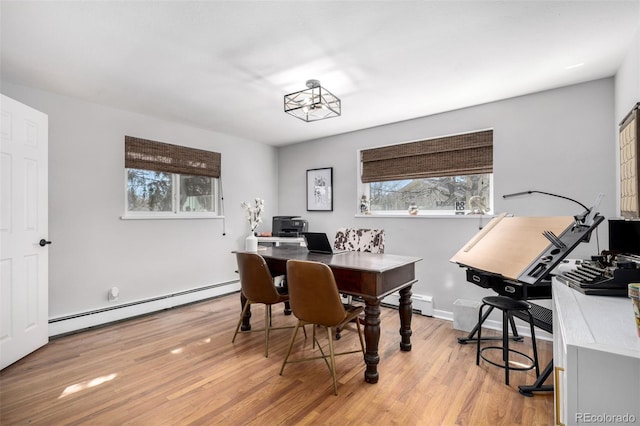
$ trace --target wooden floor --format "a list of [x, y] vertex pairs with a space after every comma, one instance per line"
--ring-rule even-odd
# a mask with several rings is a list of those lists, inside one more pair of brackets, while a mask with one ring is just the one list
[[[519, 394], [517, 384], [531, 384], [535, 379], [533, 372], [511, 372], [511, 386], [504, 384], [504, 370], [483, 362], [475, 366], [475, 344], [460, 345], [455, 338], [467, 334], [453, 329], [451, 321], [413, 315], [412, 352], [399, 351], [399, 321], [396, 309], [383, 308], [380, 348], [379, 383], [364, 383], [364, 362], [358, 353], [337, 358], [338, 396], [334, 396], [330, 373], [322, 360], [288, 365], [282, 377], [278, 374], [292, 330], [273, 331], [269, 359], [263, 356], [263, 333], [245, 333], [230, 343], [240, 309], [238, 293], [215, 299], [52, 340], [48, 345], [3, 370], [0, 375], [0, 425], [183, 425], [243, 424], [466, 425], [553, 425], [553, 394], [548, 392], [526, 397]], [[357, 347], [356, 334], [347, 330], [336, 344], [337, 350]], [[281, 305], [273, 308], [274, 326], [294, 324], [295, 318], [284, 315]], [[543, 368], [551, 358], [551, 342], [539, 341], [539, 352]], [[299, 334], [294, 351], [311, 352], [310, 342]], [[255, 306], [252, 324], [258, 329], [264, 312], [260, 306]], [[526, 338], [519, 348], [529, 351], [531, 341]]]

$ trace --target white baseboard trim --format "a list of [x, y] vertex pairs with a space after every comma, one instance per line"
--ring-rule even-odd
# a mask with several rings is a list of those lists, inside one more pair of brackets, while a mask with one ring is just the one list
[[[515, 320], [518, 334], [522, 336], [530, 337], [530, 329], [529, 324], [517, 318]], [[432, 317], [453, 322], [453, 312], [434, 309]], [[502, 325], [501, 321], [487, 319], [483, 325], [483, 329], [487, 329], [501, 331], [502, 329]], [[543, 330], [535, 328], [536, 339], [551, 341], [553, 340], [553, 335]], [[397, 299], [391, 295], [384, 299], [383, 303], [398, 307]]]
[[454, 322], [453, 321], [453, 312], [446, 311], [440, 310], [434, 310], [434, 317], [437, 318], [446, 320]]
[[[70, 315], [49, 319], [49, 338], [63, 335], [151, 313], [240, 291], [240, 281], [232, 281], [161, 296], [153, 298]], [[453, 312], [433, 309], [424, 309], [429, 315], [416, 311], [416, 313], [426, 316], [451, 321], [453, 324]], [[516, 327], [519, 334], [525, 336], [530, 337], [529, 325], [516, 318]], [[500, 321], [486, 319], [483, 328], [501, 331], [502, 325]], [[536, 339], [553, 341], [553, 335], [536, 328]], [[382, 303], [397, 307], [400, 299], [395, 295], [391, 295], [384, 299]], [[427, 303], [433, 305], [429, 298]]]
[[[519, 335], [529, 337], [531, 337], [529, 322], [525, 322], [517, 318], [514, 318], [516, 325], [516, 329]], [[501, 333], [502, 329], [502, 322], [493, 320], [486, 320], [483, 325], [483, 329], [495, 330]], [[535, 328], [536, 339], [540, 340], [544, 340], [553, 341], [553, 335], [545, 331], [538, 328]]]
[[[530, 328], [529, 324], [515, 317], [516, 329], [518, 334], [522, 336], [531, 337]], [[494, 320], [488, 319], [483, 324], [483, 329], [495, 330], [501, 332], [502, 330], [502, 322]], [[453, 312], [435, 310], [433, 317], [446, 320], [453, 322]], [[537, 328], [535, 329], [536, 339], [552, 341], [553, 339], [553, 335], [543, 330]]]
[[93, 327], [127, 319], [142, 315], [220, 296], [232, 293], [240, 290], [240, 281], [233, 281], [160, 296], [145, 300], [137, 301], [95, 310], [49, 319], [49, 338], [75, 332]]
[[[424, 316], [434, 316], [433, 303], [432, 296], [417, 294], [412, 294], [411, 298], [413, 311], [414, 311]], [[398, 307], [399, 305], [399, 301], [400, 297], [399, 292], [394, 292], [386, 297], [382, 302]]]

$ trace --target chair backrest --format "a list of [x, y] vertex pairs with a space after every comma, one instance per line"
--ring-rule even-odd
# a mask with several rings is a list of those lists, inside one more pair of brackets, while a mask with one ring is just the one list
[[368, 229], [346, 228], [339, 228], [336, 233], [336, 236], [334, 242], [334, 248], [338, 250], [358, 251], [376, 253], [384, 253], [385, 239], [384, 229]]
[[332, 270], [326, 265], [321, 263], [301, 260], [288, 260], [287, 265], [287, 280], [290, 304], [293, 314], [299, 319], [311, 323], [331, 327], [341, 324], [345, 319], [347, 315], [341, 300]]
[[263, 257], [255, 253], [238, 252], [236, 256], [242, 291], [246, 298], [253, 302], [271, 304], [276, 303], [279, 299], [279, 295], [275, 287], [272, 276]]

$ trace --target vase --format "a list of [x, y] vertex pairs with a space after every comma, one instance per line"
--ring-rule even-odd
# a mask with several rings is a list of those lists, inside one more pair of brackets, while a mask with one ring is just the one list
[[252, 231], [247, 237], [245, 241], [245, 251], [250, 252], [257, 252], [258, 244], [258, 240], [254, 233]]

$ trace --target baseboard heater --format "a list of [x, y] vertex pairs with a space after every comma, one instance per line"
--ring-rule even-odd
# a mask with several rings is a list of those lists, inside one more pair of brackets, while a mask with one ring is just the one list
[[[432, 296], [423, 295], [419, 294], [414, 294], [411, 296], [412, 306], [412, 311], [418, 314], [425, 316], [434, 316], [433, 304], [433, 300]], [[399, 300], [400, 298], [399, 293], [392, 293], [383, 300], [382, 305], [390, 305], [395, 307], [399, 307]]]
[[74, 314], [49, 319], [49, 338], [58, 337], [90, 328], [115, 322], [171, 308], [205, 300], [232, 293], [240, 290], [240, 284], [238, 280], [225, 282], [141, 300]]

